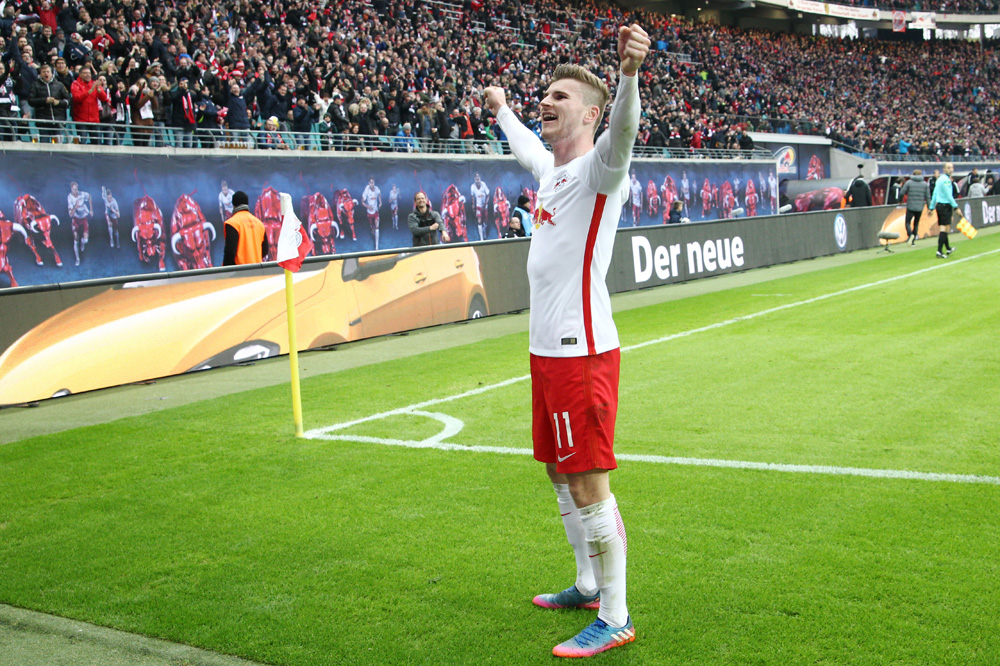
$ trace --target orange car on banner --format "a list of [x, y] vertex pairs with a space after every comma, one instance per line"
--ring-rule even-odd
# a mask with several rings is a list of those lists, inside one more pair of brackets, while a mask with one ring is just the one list
[[[900, 235], [897, 239], [883, 241], [890, 244], [906, 242], [908, 237], [905, 226], [906, 207], [897, 207], [888, 213], [880, 231], [896, 232]], [[939, 232], [936, 211], [930, 210], [925, 206], [922, 212], [918, 226], [918, 238], [936, 237]]]
[[[0, 404], [15, 404], [269, 357], [288, 352], [289, 342], [285, 313], [284, 278], [270, 271], [247, 274], [224, 273], [128, 283], [108, 290], [64, 310], [26, 332], [0, 356]], [[454, 247], [428, 251], [339, 259], [305, 265], [295, 276], [298, 349], [303, 350], [487, 315], [488, 309], [479, 260], [474, 247]]]

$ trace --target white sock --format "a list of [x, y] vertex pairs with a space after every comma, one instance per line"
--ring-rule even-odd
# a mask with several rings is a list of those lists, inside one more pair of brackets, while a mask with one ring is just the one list
[[629, 616], [626, 603], [626, 568], [627, 538], [614, 495], [607, 499], [579, 509], [581, 520], [586, 536], [590, 560], [601, 596], [598, 617], [612, 627], [622, 627], [627, 624]]
[[589, 596], [596, 594], [598, 589], [590, 559], [583, 526], [581, 520], [579, 511], [574, 502], [570, 493], [568, 484], [553, 484], [557, 497], [559, 509], [563, 522], [568, 541], [573, 549], [576, 561], [577, 571], [575, 585], [582, 594]]

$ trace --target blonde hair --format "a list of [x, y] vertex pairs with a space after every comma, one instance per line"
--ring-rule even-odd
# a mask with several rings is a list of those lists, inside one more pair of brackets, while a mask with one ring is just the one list
[[557, 66], [552, 75], [553, 82], [564, 79], [572, 79], [580, 82], [585, 85], [584, 101], [589, 104], [596, 105], [600, 111], [594, 125], [595, 134], [600, 126], [605, 110], [610, 99], [610, 92], [608, 87], [602, 80], [585, 68], [579, 65], [564, 63]]

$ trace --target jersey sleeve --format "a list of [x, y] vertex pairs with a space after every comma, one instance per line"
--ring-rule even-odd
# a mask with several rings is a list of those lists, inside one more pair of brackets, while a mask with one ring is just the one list
[[524, 126], [509, 107], [503, 106], [497, 115], [498, 121], [507, 138], [511, 149], [521, 166], [531, 172], [536, 181], [540, 181], [542, 176], [553, 168], [554, 160], [552, 153], [545, 149], [544, 145], [538, 136]]
[[[638, 132], [640, 113], [640, 103], [638, 87], [638, 76], [626, 76], [622, 74], [619, 78], [618, 90], [609, 118], [609, 127], [597, 140], [594, 151], [590, 154], [588, 167], [584, 173], [589, 186], [596, 191], [608, 194], [621, 190], [626, 198], [630, 192], [626, 176], [631, 160], [632, 149]], [[625, 180], [624, 190], [622, 184]]]

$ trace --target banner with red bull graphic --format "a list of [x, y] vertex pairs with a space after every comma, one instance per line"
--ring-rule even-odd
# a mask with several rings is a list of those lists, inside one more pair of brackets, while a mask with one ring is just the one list
[[[312, 256], [411, 247], [413, 238], [406, 223], [416, 192], [423, 191], [446, 224], [445, 243], [493, 240], [502, 237], [522, 195], [533, 213], [538, 185], [510, 156], [417, 157], [377, 154], [361, 157], [343, 154], [276, 155], [244, 152], [233, 155], [191, 155], [61, 152], [18, 149], [0, 150], [0, 226], [9, 225], [17, 237], [1, 245], [5, 269], [0, 271], [0, 289], [221, 266], [224, 252], [223, 224], [232, 212], [232, 195], [237, 190], [247, 193], [251, 210], [265, 224], [270, 248], [277, 248], [282, 219], [279, 192], [289, 193], [305, 235], [314, 246]], [[723, 219], [737, 214], [760, 215], [776, 211], [777, 185], [772, 161], [692, 160], [686, 161], [634, 159], [632, 205], [623, 206], [622, 228], [666, 223], [671, 202], [682, 201], [682, 217], [692, 221]]]
[[[18, 315], [0, 318], [0, 405], [14, 404], [259, 359], [289, 352], [293, 343], [300, 350], [323, 348], [370, 337], [528, 308], [530, 304], [525, 266], [531, 240], [517, 239], [501, 243], [443, 245], [412, 250], [307, 258], [293, 278], [298, 327], [291, 341], [285, 318], [284, 283], [279, 266], [244, 266], [54, 287], [0, 290], [0, 312]], [[612, 293], [680, 282], [876, 246], [878, 231], [902, 223], [903, 208], [883, 206], [679, 225], [651, 225], [618, 231], [606, 282]], [[974, 200], [962, 212], [975, 227], [995, 225], [1000, 218], [1000, 196]], [[934, 233], [922, 220], [921, 235]]]

